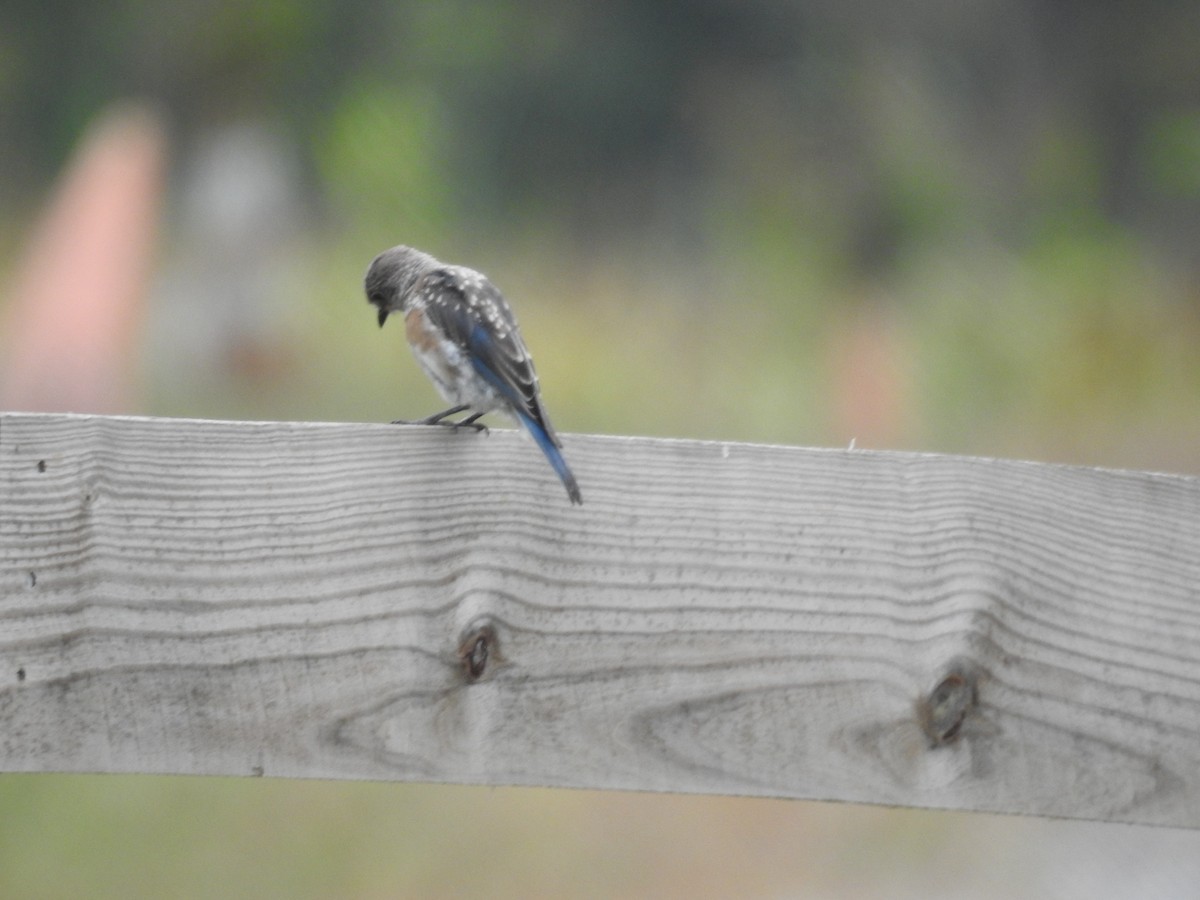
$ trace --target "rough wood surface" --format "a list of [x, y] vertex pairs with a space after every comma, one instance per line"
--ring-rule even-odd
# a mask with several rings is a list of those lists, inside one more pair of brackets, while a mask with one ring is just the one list
[[228, 422], [11, 414], [0, 416], [0, 771], [174, 772], [525, 784], [800, 797], [1200, 826], [1200, 479], [954, 457], [568, 435], [564, 441], [586, 501], [573, 509], [538, 451], [511, 431], [478, 436], [430, 427]]

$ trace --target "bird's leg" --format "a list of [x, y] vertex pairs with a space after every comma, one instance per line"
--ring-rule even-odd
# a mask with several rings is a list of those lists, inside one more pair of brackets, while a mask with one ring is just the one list
[[447, 417], [455, 415], [465, 411], [469, 408], [467, 404], [461, 404], [450, 408], [441, 412], [419, 420], [394, 420], [389, 424], [422, 425], [436, 424], [451, 425], [455, 423], [442, 421]]
[[426, 424], [428, 425], [437, 424], [449, 426], [456, 426], [457, 422], [445, 421], [450, 417], [466, 411], [470, 407], [466, 404], [460, 404], [420, 420], [418, 424]]
[[476, 420], [481, 417], [484, 413], [476, 413], [460, 421], [447, 421], [448, 418], [468, 410], [470, 405], [460, 404], [443, 411], [419, 420], [393, 420], [390, 424], [437, 425], [441, 425], [456, 428], [466, 426], [478, 431], [487, 431], [487, 425], [477, 424]]
[[489, 433], [488, 426], [477, 422], [477, 420], [485, 414], [481, 412], [477, 412], [466, 418], [454, 424], [454, 427], [469, 427], [477, 432], [481, 431], [485, 433]]

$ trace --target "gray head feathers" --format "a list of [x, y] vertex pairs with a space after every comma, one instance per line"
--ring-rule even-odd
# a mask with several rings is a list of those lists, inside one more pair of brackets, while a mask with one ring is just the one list
[[441, 263], [431, 256], [413, 248], [401, 245], [382, 252], [372, 261], [364, 280], [364, 287], [369, 302], [377, 307], [379, 323], [381, 327], [391, 312], [404, 312], [414, 287], [426, 273], [440, 267]]

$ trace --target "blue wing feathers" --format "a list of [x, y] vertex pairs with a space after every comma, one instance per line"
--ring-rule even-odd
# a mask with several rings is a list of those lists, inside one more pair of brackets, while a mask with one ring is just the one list
[[[508, 403], [522, 425], [533, 438], [563, 483], [573, 504], [582, 504], [582, 498], [576, 481], [559, 448], [557, 439], [539, 420], [523, 409], [524, 404], [519, 392], [512, 385], [498, 375], [480, 358], [480, 354], [472, 353], [472, 364], [481, 377], [498, 390]], [[473, 330], [472, 338], [490, 340], [486, 332], [477, 337], [473, 332], [483, 330], [478, 328]]]

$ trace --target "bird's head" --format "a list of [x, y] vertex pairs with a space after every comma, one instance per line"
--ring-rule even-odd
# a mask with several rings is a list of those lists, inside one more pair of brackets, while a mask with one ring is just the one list
[[381, 328], [391, 313], [406, 311], [416, 285], [425, 274], [440, 265], [435, 259], [427, 254], [406, 246], [397, 246], [380, 253], [372, 262], [363, 281], [368, 301], [377, 308], [378, 321]]

